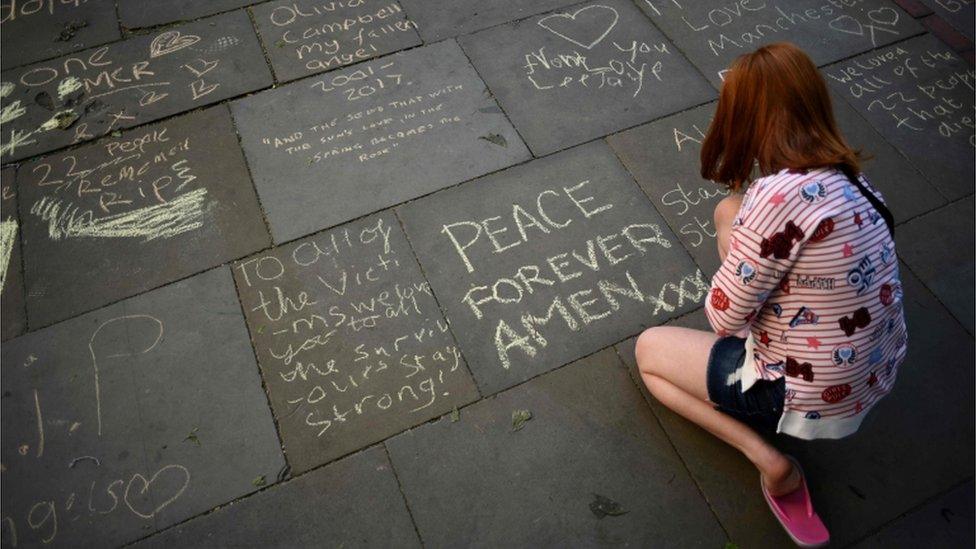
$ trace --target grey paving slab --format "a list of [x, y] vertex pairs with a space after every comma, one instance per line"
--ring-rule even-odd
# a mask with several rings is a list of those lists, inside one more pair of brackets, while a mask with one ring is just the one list
[[67, 54], [115, 40], [121, 37], [113, 0], [46, 0], [16, 1], [12, 0], [4, 3], [0, 12], [0, 46], [4, 52], [0, 64], [3, 70], [22, 65]]
[[715, 92], [672, 44], [628, 0], [613, 0], [603, 3], [589, 3], [487, 30], [460, 38], [461, 45], [535, 155], [544, 155], [705, 102], [715, 97]]
[[[740, 547], [775, 548], [792, 547], [792, 542], [769, 510], [759, 490], [758, 473], [753, 465], [738, 451], [665, 407], [648, 392], [639, 374], [634, 356], [636, 337], [618, 344], [616, 348], [644, 397], [667, 434], [732, 541]], [[667, 323], [671, 325], [706, 331], [712, 331], [702, 308]]]
[[854, 546], [858, 549], [872, 548], [903, 549], [922, 547], [959, 548], [969, 548], [976, 545], [974, 530], [974, 484], [971, 480], [938, 497]]
[[974, 215], [974, 199], [970, 197], [904, 224], [898, 236], [898, 254], [970, 333], [974, 333], [974, 309], [976, 305], [974, 263], [974, 249], [976, 245]]
[[472, 33], [493, 26], [552, 10], [559, 7], [576, 3], [574, 0], [453, 0], [448, 3], [438, 3], [427, 0], [401, 0], [401, 4], [413, 20], [419, 24], [419, 31], [425, 42], [430, 43], [446, 38]]
[[608, 143], [665, 219], [680, 241], [708, 277], [714, 274], [720, 265], [715, 238], [713, 215], [716, 204], [729, 193], [726, 187], [702, 179], [700, 175], [700, 147], [715, 109], [715, 102], [607, 137]]
[[134, 545], [138, 549], [161, 548], [217, 547], [282, 548], [317, 547], [420, 547], [417, 536], [383, 447], [377, 446], [351, 456], [338, 462], [285, 482], [154, 536]]
[[229, 268], [224, 267], [7, 342], [2, 350], [3, 479], [4, 536], [22, 547], [113, 547], [144, 536], [256, 490], [256, 478], [272, 484], [285, 464], [248, 339]]
[[891, 144], [886, 140], [838, 94], [832, 93], [832, 99], [834, 114], [841, 131], [851, 146], [862, 151], [868, 157], [862, 164], [862, 168], [873, 186], [881, 193], [897, 224], [944, 205], [946, 201], [934, 183], [927, 178]]
[[399, 53], [260, 93], [232, 103], [232, 109], [274, 239], [279, 242], [290, 240], [528, 159], [531, 156], [454, 40]]
[[282, 0], [257, 5], [251, 9], [258, 32], [278, 81], [283, 82], [344, 66], [420, 44], [421, 40], [416, 30], [417, 24], [408, 18], [399, 3], [380, 0], [363, 0], [345, 3], [325, 4], [317, 0]]
[[890, 0], [817, 1], [801, 0], [772, 0], [765, 2], [736, 2], [721, 5], [711, 2], [679, 2], [672, 0], [642, 0], [637, 3], [650, 18], [705, 75], [716, 87], [720, 87], [723, 73], [736, 57], [773, 42], [789, 41], [804, 49], [819, 66], [901, 40], [922, 32], [922, 26]]
[[[726, 537], [612, 350], [606, 350], [460, 410], [458, 422], [446, 417], [389, 439], [386, 444], [422, 540], [429, 547], [471, 546], [480, 547], [592, 547], [603, 546], [722, 547]], [[626, 514], [599, 518], [590, 508], [598, 495], [618, 503]], [[514, 410], [528, 410], [533, 417], [518, 430], [513, 429]]]
[[921, 170], [938, 190], [952, 200], [975, 192], [973, 109], [976, 102], [972, 86], [976, 75], [971, 66], [933, 36], [926, 34], [877, 51], [826, 67], [823, 71], [829, 84], [877, 129], [881, 135], [895, 146]]
[[26, 311], [24, 301], [24, 289], [20, 243], [20, 226], [17, 208], [17, 196], [15, 184], [15, 169], [6, 167], [0, 174], [0, 221], [0, 257], [2, 272], [0, 281], [0, 330], [3, 341], [24, 333], [26, 327]]
[[123, 129], [203, 106], [270, 85], [273, 80], [246, 12], [238, 11], [183, 25], [163, 29], [64, 57], [3, 72], [1, 91], [4, 127], [0, 145], [0, 161], [16, 160], [96, 138]]
[[[832, 534], [832, 545], [843, 546], [862, 538], [930, 498], [971, 477], [974, 454], [974, 432], [972, 420], [974, 347], [972, 338], [905, 267], [901, 267], [909, 332], [909, 355], [900, 368], [895, 388], [868, 416], [856, 435], [840, 440], [802, 441], [780, 434], [773, 443], [800, 459], [810, 482], [814, 503]], [[756, 470], [741, 454], [651, 399], [653, 409], [733, 541], [744, 547], [781, 547], [790, 544], [762, 498]], [[633, 368], [633, 342], [617, 347]], [[939, 365], [939, 375], [932, 376], [931, 364]], [[689, 320], [690, 327], [701, 327], [700, 321]]]
[[976, 22], [976, 7], [972, 0], [919, 0], [925, 5], [971, 41], [976, 40]]
[[23, 239], [28, 312], [34, 329], [263, 249], [271, 243], [226, 106], [218, 106], [141, 128], [69, 151], [23, 164], [18, 172], [19, 196], [23, 206]]
[[118, 14], [121, 24], [127, 28], [149, 27], [177, 21], [186, 21], [253, 4], [262, 0], [157, 0], [149, 3], [144, 0], [118, 0]]
[[[705, 273], [711, 276], [719, 267], [713, 220], [714, 206], [728, 193], [726, 188], [700, 178], [700, 147], [715, 109], [715, 102], [607, 137], [607, 142], [632, 174]], [[945, 200], [917, 170], [842, 99], [836, 98], [834, 105], [835, 116], [842, 132], [852, 146], [872, 157], [863, 164], [863, 169], [874, 185], [881, 191], [897, 222], [902, 222], [945, 204]]]
[[483, 393], [492, 393], [596, 351], [653, 324], [657, 324], [694, 308], [707, 292], [707, 282], [655, 209], [601, 140], [472, 181], [398, 208], [406, 231]]
[[447, 325], [392, 212], [386, 212], [258, 254], [235, 264], [234, 271], [246, 317], [290, 465], [298, 472], [332, 460], [479, 398], [477, 390]]

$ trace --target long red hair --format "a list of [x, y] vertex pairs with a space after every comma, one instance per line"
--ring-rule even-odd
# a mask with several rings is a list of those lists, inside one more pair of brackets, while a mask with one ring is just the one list
[[815, 65], [803, 51], [791, 43], [781, 42], [762, 47], [751, 53], [738, 57], [725, 77], [716, 111], [701, 149], [701, 176], [726, 185], [737, 192], [748, 179], [756, 162], [762, 175], [769, 175], [784, 169], [810, 169], [828, 166], [836, 166], [852, 174], [860, 173], [861, 154], [850, 147], [838, 130], [833, 114], [830, 97], [825, 83]]

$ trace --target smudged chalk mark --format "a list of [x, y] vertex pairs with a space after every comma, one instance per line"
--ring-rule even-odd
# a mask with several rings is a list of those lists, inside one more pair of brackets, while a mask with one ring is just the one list
[[57, 92], [59, 99], [64, 100], [65, 97], [77, 91], [82, 88], [82, 82], [77, 77], [69, 76], [59, 83]]
[[8, 123], [26, 113], [26, 108], [22, 106], [20, 100], [15, 100], [0, 109], [0, 125]]
[[204, 208], [207, 189], [200, 188], [165, 203], [95, 219], [92, 210], [81, 211], [77, 206], [66, 204], [62, 200], [43, 197], [32, 205], [30, 212], [48, 223], [48, 235], [53, 241], [71, 237], [106, 238], [142, 238], [147, 242], [160, 238], [170, 238], [201, 227], [206, 209]]
[[0, 269], [3, 269], [0, 273], [0, 291], [4, 289], [6, 277], [13, 248], [17, 233], [18, 227], [17, 221], [12, 217], [0, 222]]

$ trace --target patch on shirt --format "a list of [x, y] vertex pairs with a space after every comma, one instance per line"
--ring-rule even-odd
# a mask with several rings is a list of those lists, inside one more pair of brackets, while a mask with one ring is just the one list
[[860, 296], [867, 290], [873, 281], [876, 270], [869, 256], [865, 255], [857, 265], [847, 273], [847, 278], [848, 284], [852, 287], [856, 289], [856, 294]]
[[768, 238], [763, 238], [760, 245], [760, 256], [765, 258], [771, 255], [777, 259], [785, 259], [789, 257], [794, 242], [803, 239], [806, 234], [791, 220], [786, 222], [783, 231], [777, 232]]
[[836, 346], [831, 353], [831, 357], [834, 364], [839, 367], [848, 367], [853, 365], [857, 359], [857, 348], [852, 344], [847, 343]]
[[823, 240], [835, 229], [835, 224], [832, 218], [828, 217], [820, 222], [809, 239], [809, 242], [818, 242]]
[[735, 273], [740, 282], [744, 285], [749, 285], [756, 277], [756, 270], [753, 265], [746, 261], [741, 261], [736, 268]]
[[821, 202], [827, 195], [827, 189], [823, 182], [816, 180], [802, 185], [799, 190], [800, 197], [804, 202], [811, 203]]
[[852, 393], [852, 389], [850, 385], [845, 383], [831, 386], [824, 389], [821, 395], [822, 400], [828, 403], [833, 404], [841, 401]]
[[716, 287], [711, 291], [710, 301], [713, 308], [719, 311], [724, 311], [728, 309], [730, 305], [730, 299], [720, 287]]

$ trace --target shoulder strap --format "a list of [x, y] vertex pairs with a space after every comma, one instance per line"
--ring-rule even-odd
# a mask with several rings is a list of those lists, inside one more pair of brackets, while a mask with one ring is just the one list
[[863, 184], [858, 176], [845, 166], [839, 166], [839, 168], [847, 177], [860, 191], [868, 200], [885, 221], [892, 239], [894, 238], [894, 222], [892, 213], [890, 211], [873, 192], [870, 192]]

